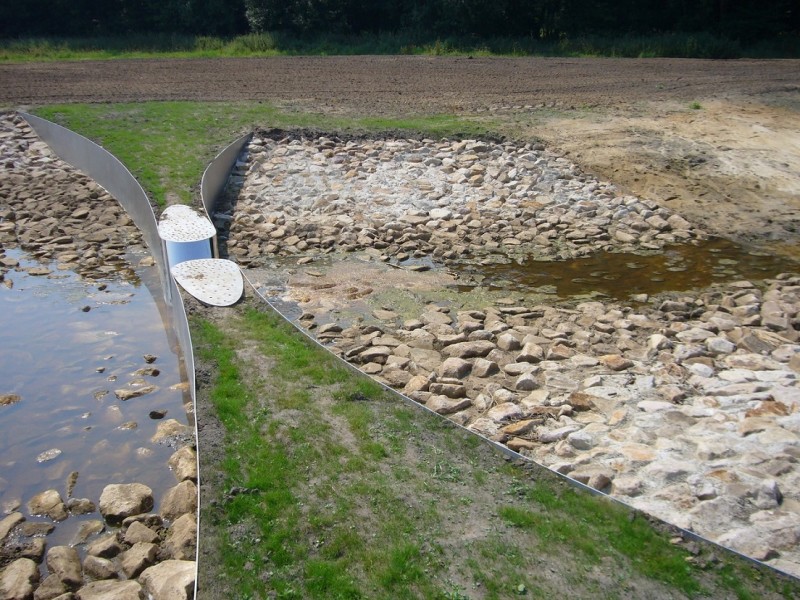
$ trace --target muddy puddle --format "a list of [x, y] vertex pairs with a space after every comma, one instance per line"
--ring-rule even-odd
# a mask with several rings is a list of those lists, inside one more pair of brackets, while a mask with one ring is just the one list
[[[14, 287], [0, 286], [0, 393], [17, 395], [19, 401], [0, 408], [0, 508], [4, 514], [21, 506], [22, 511], [33, 495], [48, 489], [56, 489], [65, 501], [71, 497], [89, 499], [96, 503], [107, 483], [141, 482], [151, 487], [157, 500], [176, 481], [165, 464], [176, 448], [150, 442], [159, 422], [150, 416], [151, 411], [166, 411], [166, 417], [186, 422], [192, 418], [183, 406], [191, 400], [181, 369], [177, 347], [164, 305], [156, 267], [138, 268], [134, 278], [113, 277], [89, 283], [71, 271], [52, 270], [51, 276], [32, 276], [22, 269], [41, 265], [22, 252], [8, 249], [5, 254], [20, 261], [20, 267], [7, 273]], [[58, 524], [48, 538], [48, 545], [76, 544], [82, 522], [100, 518], [98, 513], [72, 517]], [[156, 385], [154, 392], [125, 401], [116, 398], [115, 391], [144, 385]], [[158, 358], [148, 365], [145, 353]], [[138, 264], [139, 255], [130, 262]]]
[[588, 257], [562, 261], [528, 261], [481, 265], [461, 264], [455, 270], [459, 281], [458, 290], [470, 291], [478, 287], [509, 292], [547, 294], [563, 299], [593, 297], [627, 301], [641, 294], [653, 295], [664, 292], [677, 292], [704, 288], [710, 285], [743, 279], [757, 281], [773, 277], [781, 272], [795, 272], [800, 268], [800, 264], [785, 258], [763, 252], [752, 251], [727, 240], [716, 238], [693, 245], [672, 246], [652, 255], [600, 252]]

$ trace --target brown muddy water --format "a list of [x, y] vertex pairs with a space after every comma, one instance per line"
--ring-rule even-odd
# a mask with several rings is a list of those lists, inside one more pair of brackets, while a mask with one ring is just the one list
[[554, 262], [527, 260], [515, 262], [476, 265], [467, 263], [458, 265], [454, 270], [459, 280], [458, 290], [467, 291], [480, 287], [490, 290], [551, 295], [561, 299], [593, 297], [626, 301], [640, 294], [652, 295], [664, 292], [675, 292], [701, 289], [713, 284], [745, 279], [755, 281], [771, 278], [782, 272], [800, 272], [800, 264], [784, 257], [747, 249], [727, 240], [716, 238], [694, 245], [670, 246], [660, 252], [647, 255], [628, 253], [599, 252], [589, 257]]
[[[175, 481], [166, 463], [175, 449], [150, 441], [159, 422], [150, 418], [150, 410], [167, 410], [166, 417], [192, 424], [184, 405], [191, 402], [167, 314], [155, 266], [137, 270], [133, 281], [116, 277], [90, 283], [70, 271], [53, 270], [52, 277], [32, 277], [20, 269], [40, 265], [23, 252], [7, 249], [6, 254], [20, 261], [20, 268], [6, 274], [14, 283], [12, 290], [0, 284], [0, 394], [17, 394], [21, 401], [9, 406], [0, 406], [0, 515], [19, 507], [27, 515], [26, 505], [32, 496], [47, 489], [56, 489], [65, 501], [70, 497], [87, 498], [97, 503], [105, 484], [140, 482], [152, 487], [157, 502]], [[101, 518], [98, 513], [67, 518], [48, 537], [48, 546], [74, 543], [82, 521]], [[116, 398], [114, 391], [143, 381], [158, 386], [154, 393], [123, 402]], [[158, 368], [158, 376], [133, 374], [144, 367]], [[73, 471], [79, 474], [71, 495], [66, 482]], [[144, 354], [158, 356], [152, 365], [145, 364]], [[132, 258], [132, 264], [138, 264], [139, 256]]]

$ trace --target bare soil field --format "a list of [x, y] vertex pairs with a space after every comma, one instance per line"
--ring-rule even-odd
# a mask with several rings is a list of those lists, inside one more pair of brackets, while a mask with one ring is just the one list
[[122, 102], [155, 100], [268, 101], [283, 108], [332, 114], [395, 117], [441, 113], [480, 119], [490, 128], [515, 140], [537, 139], [562, 152], [587, 171], [617, 184], [623, 191], [659, 202], [715, 233], [800, 259], [800, 104], [800, 60], [726, 61], [664, 59], [480, 58], [396, 57], [300, 57], [232, 59], [163, 59], [0, 64], [0, 105], [12, 108], [71, 102]]

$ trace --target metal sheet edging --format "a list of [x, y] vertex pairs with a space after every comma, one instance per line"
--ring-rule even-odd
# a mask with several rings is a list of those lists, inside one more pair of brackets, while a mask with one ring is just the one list
[[[352, 364], [332, 353], [309, 333], [284, 315], [261, 294], [242, 270], [243, 277], [257, 296], [267, 305], [270, 310], [292, 326], [301, 334], [318, 346], [337, 358], [342, 365], [360, 376], [367, 377], [404, 402], [472, 435], [476, 436], [508, 457], [522, 461], [553, 474], [569, 485], [596, 496], [600, 496], [613, 503], [653, 521], [657, 521], [680, 533], [682, 537], [718, 547], [760, 568], [766, 568], [788, 577], [793, 576], [768, 564], [717, 543], [694, 532], [684, 529], [638, 509], [617, 498], [588, 486], [563, 474], [548, 468], [538, 462], [457, 423], [441, 415], [390, 387], [372, 378]], [[219, 154], [206, 169], [206, 173], [213, 172], [215, 177], [219, 177], [222, 173], [229, 174], [242, 149], [251, 136], [249, 135], [238, 139]], [[201, 185], [202, 202], [210, 217], [213, 215], [213, 208], [225, 184], [215, 181], [215, 185], [207, 188], [216, 194], [208, 196], [203, 195], [206, 187]], [[221, 164], [215, 165], [218, 160]]]
[[[142, 233], [145, 242], [155, 261], [164, 292], [164, 299], [170, 309], [172, 325], [177, 341], [191, 396], [195, 443], [199, 446], [196, 413], [196, 392], [193, 348], [185, 309], [180, 292], [167, 266], [164, 250], [158, 231], [156, 218], [147, 195], [137, 180], [119, 159], [99, 145], [69, 129], [37, 116], [19, 112], [39, 137], [63, 160], [90, 177], [112, 195], [126, 211]], [[199, 542], [194, 560], [197, 569], [199, 554]], [[200, 487], [200, 476], [198, 459], [198, 496]], [[197, 579], [196, 575], [194, 597], [197, 597]], [[199, 525], [199, 509], [196, 517]]]

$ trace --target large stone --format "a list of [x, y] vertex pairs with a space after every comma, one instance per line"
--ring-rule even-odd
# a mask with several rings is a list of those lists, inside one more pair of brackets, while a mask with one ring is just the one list
[[112, 523], [118, 522], [129, 516], [139, 514], [150, 511], [153, 507], [154, 501], [152, 490], [148, 486], [138, 483], [129, 484], [110, 484], [104, 488], [99, 501], [99, 510], [106, 520]]
[[497, 422], [506, 422], [512, 420], [520, 419], [524, 414], [523, 409], [518, 405], [512, 402], [505, 402], [493, 407], [487, 412], [487, 417]]
[[433, 395], [426, 403], [427, 408], [428, 408], [439, 414], [445, 415], [455, 413], [470, 407], [472, 402], [467, 398], [457, 399], [451, 399], [442, 395]]
[[163, 547], [170, 555], [173, 559], [184, 560], [194, 559], [196, 551], [197, 529], [196, 515], [192, 514], [185, 514], [177, 519], [168, 530]]
[[196, 574], [196, 565], [194, 561], [180, 560], [168, 560], [144, 570], [140, 578], [152, 600], [192, 600], [193, 596]]
[[56, 574], [50, 574], [43, 579], [39, 584], [34, 593], [33, 600], [53, 600], [63, 595], [70, 593], [70, 591]]
[[484, 357], [492, 351], [496, 346], [491, 342], [486, 340], [480, 340], [476, 341], [470, 341], [453, 344], [444, 348], [442, 352], [445, 356], [462, 358], [462, 359], [478, 357]]
[[519, 354], [516, 358], [516, 362], [537, 363], [543, 361], [546, 353], [543, 348], [537, 344], [530, 342], [525, 344]]
[[9, 533], [19, 524], [26, 520], [22, 513], [18, 512], [13, 512], [0, 520], [0, 544], [4, 540]]
[[482, 358], [476, 358], [472, 368], [472, 376], [484, 378], [495, 374], [499, 372], [499, 367], [496, 362]]
[[62, 521], [68, 517], [68, 513], [58, 491], [51, 489], [36, 495], [28, 502], [28, 510], [31, 515], [37, 515], [46, 516], [56, 521]]
[[70, 589], [75, 589], [81, 585], [83, 581], [80, 558], [76, 549], [68, 546], [56, 546], [49, 549], [46, 556], [46, 564], [49, 572], [56, 575], [65, 586]]
[[156, 432], [151, 439], [151, 442], [156, 443], [171, 439], [193, 439], [194, 433], [193, 428], [181, 423], [175, 419], [167, 419], [159, 423], [157, 427]]
[[167, 519], [176, 519], [182, 515], [196, 512], [198, 503], [197, 494], [197, 488], [193, 481], [186, 480], [169, 489], [164, 495], [160, 509], [160, 514]]
[[32, 560], [25, 558], [20, 558], [11, 563], [0, 572], [0, 597], [4, 600], [30, 600], [33, 596], [35, 584], [39, 581], [39, 572], [36, 563]]
[[159, 539], [158, 533], [154, 531], [139, 521], [133, 521], [125, 532], [124, 539], [125, 543], [132, 545], [140, 542], [157, 543]]
[[197, 481], [197, 458], [196, 451], [191, 446], [184, 446], [174, 453], [169, 459], [168, 464], [174, 475], [178, 481], [190, 480]]
[[467, 376], [472, 369], [472, 364], [467, 361], [460, 358], [450, 357], [445, 360], [440, 366], [438, 370], [439, 377], [461, 379]]
[[119, 559], [120, 567], [128, 579], [136, 577], [147, 568], [155, 563], [158, 552], [158, 545], [144, 542], [139, 542], [120, 555]]
[[137, 581], [131, 580], [123, 581], [103, 580], [89, 583], [81, 588], [76, 594], [77, 600], [141, 600], [142, 587]]
[[88, 545], [86, 549], [87, 554], [104, 558], [112, 558], [118, 555], [122, 549], [114, 533], [110, 533], [95, 540]]
[[84, 559], [83, 566], [83, 570], [86, 576], [94, 580], [116, 579], [117, 575], [117, 569], [115, 564], [112, 560], [90, 555]]

